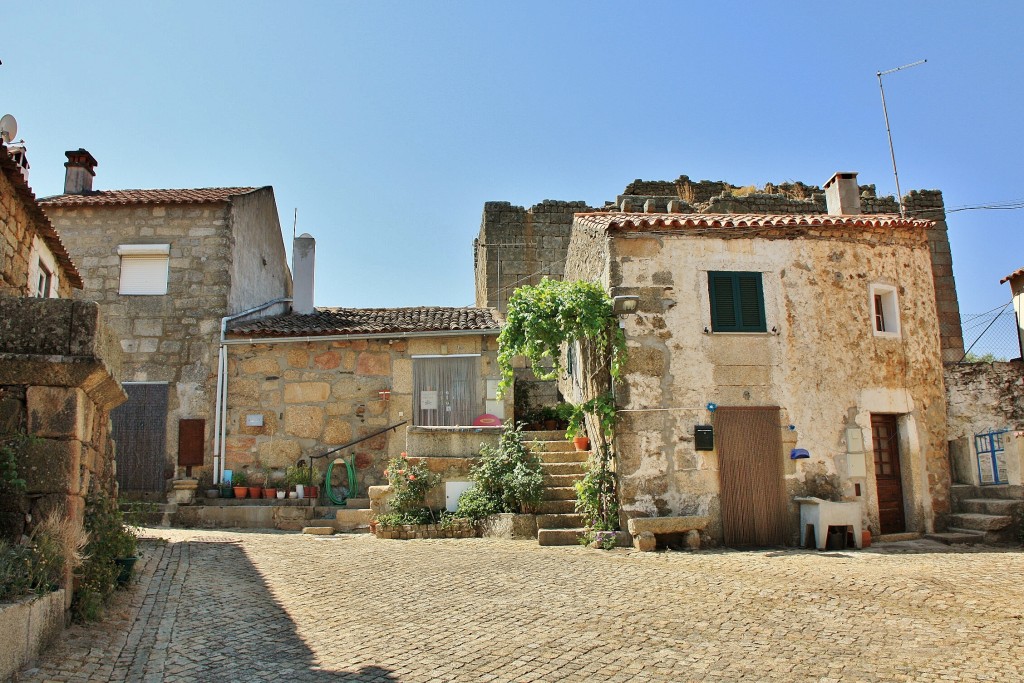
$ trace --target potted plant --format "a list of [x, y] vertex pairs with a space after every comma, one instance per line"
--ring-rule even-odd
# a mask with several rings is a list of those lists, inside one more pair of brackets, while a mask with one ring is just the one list
[[262, 497], [262, 490], [265, 480], [261, 471], [257, 470], [250, 473], [249, 479], [248, 494], [249, 498], [258, 499]]
[[586, 433], [584, 423], [584, 413], [583, 406], [569, 403], [565, 403], [568, 408], [563, 411], [566, 416], [567, 421], [566, 438], [572, 440], [577, 451], [584, 451], [589, 450], [589, 439]]
[[244, 470], [239, 470], [232, 473], [232, 488], [235, 498], [243, 499], [247, 497], [249, 490], [247, 486], [248, 482], [248, 473]]
[[276, 487], [271, 485], [272, 469], [268, 466], [262, 468], [261, 475], [264, 484], [263, 497], [267, 499], [272, 499], [276, 497], [277, 491]]

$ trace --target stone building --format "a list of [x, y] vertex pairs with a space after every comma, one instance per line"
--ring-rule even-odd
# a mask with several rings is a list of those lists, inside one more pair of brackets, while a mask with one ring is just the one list
[[105, 328], [96, 303], [69, 299], [72, 289], [82, 287], [82, 279], [51, 223], [41, 209], [28, 183], [23, 149], [14, 155], [0, 142], [0, 361], [0, 444], [15, 452], [19, 476], [26, 481], [24, 493], [6, 491], [0, 498], [0, 537], [18, 539], [52, 511], [61, 511], [81, 522], [87, 497], [96, 494], [115, 495], [113, 443], [109, 433], [109, 411], [126, 399], [115, 377], [120, 353]]
[[[862, 194], [854, 174], [836, 174], [827, 185], [826, 216], [811, 210], [773, 216], [771, 208], [784, 200], [777, 196], [711, 197], [700, 211], [686, 199], [672, 199], [663, 206], [654, 198], [619, 197], [622, 208], [644, 208], [644, 213], [613, 211], [575, 215], [564, 277], [601, 282], [610, 294], [639, 296], [637, 313], [622, 317], [630, 357], [615, 396], [620, 410], [615, 446], [622, 517], [701, 515], [710, 517], [706, 541], [739, 545], [771, 545], [795, 542], [798, 524], [794, 495], [816, 495], [858, 501], [872, 533], [924, 532], [943, 525], [950, 503], [939, 317], [935, 305], [933, 222], [891, 214], [861, 213], [861, 202], [875, 209], [880, 201]], [[696, 437], [698, 425], [711, 427], [711, 440]], [[796, 208], [819, 199], [784, 199]], [[690, 202], [704, 199], [691, 187]]]
[[40, 200], [44, 211], [63, 236], [84, 275], [85, 285], [79, 297], [98, 301], [123, 353], [123, 380], [130, 400], [113, 415], [115, 437], [118, 443], [118, 477], [123, 491], [160, 498], [181, 466], [200, 466], [194, 474], [211, 470], [214, 463], [214, 415], [219, 343], [223, 318], [262, 306], [258, 313], [274, 314], [286, 310], [291, 284], [273, 191], [269, 186], [185, 189], [93, 190], [96, 161], [86, 150], [67, 151], [65, 193]]
[[[495, 396], [500, 375], [496, 361], [499, 320], [490, 309], [421, 307], [381, 309], [321, 308], [229, 324], [225, 340], [228, 351], [226, 469], [272, 469], [279, 473], [287, 466], [366, 437], [371, 437], [313, 464], [321, 471], [335, 457], [353, 458], [358, 480], [354, 496], [365, 497], [369, 486], [385, 484], [386, 461], [404, 451], [426, 459], [431, 468], [443, 474], [448, 495], [457, 497], [467, 479], [470, 459], [477, 455], [482, 442], [495, 442], [508, 406]], [[302, 279], [297, 266], [296, 291]]]

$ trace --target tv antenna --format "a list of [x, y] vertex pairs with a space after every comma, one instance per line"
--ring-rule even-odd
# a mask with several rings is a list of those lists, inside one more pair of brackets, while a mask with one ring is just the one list
[[0, 139], [7, 144], [11, 143], [17, 134], [18, 128], [17, 122], [14, 116], [10, 114], [5, 114], [0, 119]]
[[884, 71], [880, 71], [876, 72], [879, 84], [883, 109], [883, 113], [886, 126], [897, 194], [901, 217], [905, 217], [905, 209], [899, 182], [896, 162], [892, 140], [891, 131], [887, 113], [884, 90], [882, 82], [882, 76], [886, 75], [926, 63], [926, 58], [915, 62]]

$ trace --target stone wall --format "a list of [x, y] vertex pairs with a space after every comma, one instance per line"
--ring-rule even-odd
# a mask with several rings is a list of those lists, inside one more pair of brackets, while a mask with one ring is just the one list
[[[272, 188], [265, 187], [233, 198], [230, 207], [229, 222], [231, 229], [230, 245], [231, 283], [228, 312], [237, 313], [281, 297], [291, 296], [291, 277], [279, 222], [277, 206]], [[264, 316], [285, 312], [284, 306], [266, 310]]]
[[0, 435], [27, 434], [30, 438], [18, 447], [18, 471], [27, 484], [24, 494], [0, 496], [0, 535], [17, 539], [51, 511], [61, 509], [82, 520], [87, 495], [99, 493], [116, 496], [114, 445], [109, 434], [109, 411], [126, 399], [114, 375], [119, 365], [115, 347], [101, 321], [99, 308], [96, 303], [53, 299], [24, 299], [0, 297]]
[[[1024, 361], [1009, 362], [945, 364], [945, 381], [948, 416], [948, 433], [954, 481], [963, 484], [979, 484], [974, 435], [999, 430], [1010, 430], [1011, 434], [1007, 437], [1007, 454], [1018, 459], [1022, 445], [1014, 432], [1024, 431]], [[1010, 480], [1015, 485], [1023, 482]], [[1021, 470], [1016, 467], [1018, 479]]]
[[505, 202], [485, 202], [479, 237], [474, 242], [476, 289], [476, 306], [495, 308], [502, 314], [506, 311], [508, 298], [516, 287], [526, 284], [536, 284], [545, 276], [554, 279], [561, 279], [574, 213], [594, 210], [582, 202], [567, 202], [546, 200], [528, 209]]
[[[333, 340], [272, 344], [232, 343], [229, 347], [228, 403], [226, 453], [226, 469], [269, 467], [279, 469], [407, 419], [407, 424], [379, 435], [317, 463], [322, 471], [334, 457], [355, 457], [360, 497], [365, 496], [367, 487], [387, 483], [383, 473], [387, 461], [405, 451], [416, 457], [419, 447], [437, 457], [475, 456], [480, 444], [465, 441], [461, 430], [451, 430], [453, 437], [439, 444], [436, 434], [448, 431], [435, 427], [418, 439], [412, 425], [414, 355], [481, 354], [478, 365], [480, 413], [486, 412], [487, 379], [499, 379], [495, 335], [379, 339]], [[263, 426], [246, 426], [246, 417], [252, 415], [262, 415]], [[503, 408], [511, 416], [511, 405], [506, 401]], [[390, 397], [382, 399], [381, 391], [390, 391]]]
[[[581, 232], [570, 248], [566, 274], [601, 279], [613, 293], [640, 295], [640, 313], [624, 317], [630, 355], [617, 396], [622, 409], [616, 442], [623, 516], [708, 515], [714, 520], [707, 530], [712, 540], [721, 539], [717, 451], [695, 451], [693, 426], [713, 422], [705, 406], [710, 402], [725, 406], [780, 406], [783, 431], [783, 451], [797, 446], [810, 450], [810, 460], [783, 460], [790, 494], [802, 492], [807, 474], [840, 473], [844, 494], [862, 502], [869, 527], [877, 531], [877, 501], [868, 453], [868, 477], [848, 477], [844, 436], [848, 423], [858, 426], [870, 451], [870, 413], [899, 413], [904, 462], [908, 528], [923, 531], [948, 511], [949, 471], [945, 445], [945, 403], [929, 254], [924, 232], [861, 229], [840, 235], [773, 240], [770, 230], [758, 236], [616, 235], [610, 240], [608, 266], [602, 266], [603, 255], [591, 246], [595, 236]], [[706, 272], [710, 270], [762, 272], [768, 334], [712, 334]], [[868, 285], [874, 282], [895, 285], [899, 290], [902, 334], [898, 339], [873, 336]]]

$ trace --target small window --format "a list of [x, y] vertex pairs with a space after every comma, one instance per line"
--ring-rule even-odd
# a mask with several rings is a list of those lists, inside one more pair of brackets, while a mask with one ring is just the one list
[[736, 272], [714, 271], [708, 273], [711, 308], [712, 330], [716, 332], [767, 332], [762, 282], [762, 274], [758, 272]]
[[469, 426], [483, 411], [483, 404], [478, 398], [478, 356], [439, 356], [435, 357], [413, 357], [414, 393], [413, 415], [415, 426]]
[[40, 260], [38, 264], [38, 273], [36, 287], [35, 291], [33, 295], [40, 298], [50, 298], [53, 292], [53, 272]]
[[896, 337], [900, 336], [900, 321], [897, 294], [895, 287], [881, 284], [871, 284], [869, 291], [871, 313], [872, 331], [875, 336]]
[[119, 293], [123, 295], [163, 295], [167, 293], [168, 284], [169, 244], [158, 245], [120, 245], [117, 250], [121, 258]]

